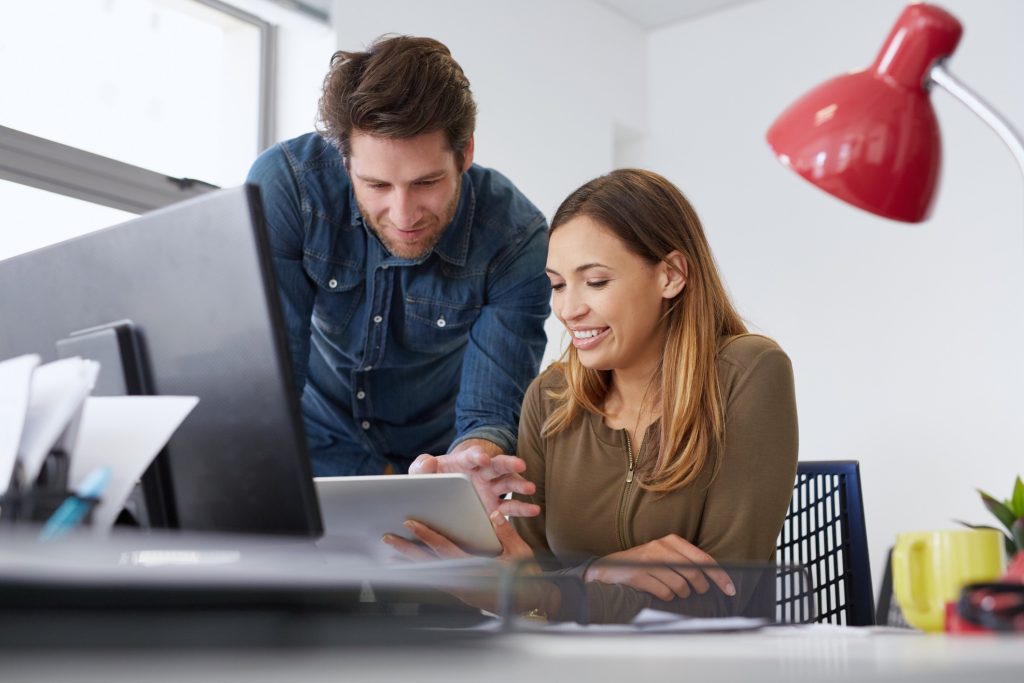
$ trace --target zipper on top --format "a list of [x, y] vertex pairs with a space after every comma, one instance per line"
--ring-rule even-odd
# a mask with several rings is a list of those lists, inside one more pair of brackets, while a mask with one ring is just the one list
[[628, 430], [622, 429], [625, 440], [627, 459], [627, 471], [625, 479], [625, 483], [620, 502], [618, 517], [618, 537], [620, 549], [624, 550], [628, 549], [626, 543], [626, 506], [630, 490], [631, 490], [634, 477], [636, 463]]

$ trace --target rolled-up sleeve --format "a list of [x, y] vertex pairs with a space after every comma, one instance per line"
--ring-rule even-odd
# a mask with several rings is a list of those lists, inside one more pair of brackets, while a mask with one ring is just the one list
[[543, 215], [537, 214], [522, 236], [494, 261], [488, 273], [487, 298], [470, 332], [464, 357], [460, 389], [456, 403], [456, 436], [451, 447], [470, 438], [486, 439], [497, 444], [507, 453], [514, 453], [521, 405], [526, 388], [537, 374], [546, 343], [544, 324], [550, 312], [550, 283], [544, 271], [547, 251], [547, 226]]

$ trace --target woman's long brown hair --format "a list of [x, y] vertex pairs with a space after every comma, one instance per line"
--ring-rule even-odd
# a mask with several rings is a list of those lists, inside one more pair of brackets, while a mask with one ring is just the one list
[[[654, 265], [676, 250], [684, 256], [687, 266], [686, 286], [681, 294], [667, 302], [662, 324], [666, 326], [666, 341], [662, 360], [652, 380], [652, 399], [660, 405], [659, 445], [655, 465], [642, 479], [642, 486], [650, 491], [665, 492], [688, 485], [699, 476], [724, 441], [725, 420], [718, 381], [717, 358], [720, 346], [730, 338], [748, 331], [728, 298], [696, 212], [678, 188], [657, 173], [635, 169], [620, 169], [586, 183], [562, 202], [551, 223], [551, 233], [576, 216], [587, 216], [613, 232], [631, 252]], [[584, 410], [604, 415], [603, 406], [611, 385], [611, 372], [584, 368], [574, 347], [570, 346], [560, 366], [568, 382], [564, 390], [554, 395], [559, 404], [545, 422], [543, 433], [548, 437], [568, 427]]]

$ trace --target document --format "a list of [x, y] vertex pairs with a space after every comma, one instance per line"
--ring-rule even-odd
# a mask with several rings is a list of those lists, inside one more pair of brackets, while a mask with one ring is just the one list
[[7, 492], [14, 472], [28, 406], [32, 375], [40, 360], [39, 355], [31, 354], [0, 362], [0, 496]]
[[516, 620], [514, 629], [558, 633], [632, 634], [642, 633], [690, 633], [743, 631], [759, 629], [769, 624], [768, 619], [756, 617], [734, 617], [708, 618], [692, 617], [680, 614], [651, 609], [644, 609], [629, 623], [593, 624], [584, 625], [573, 622], [558, 622], [546, 623], [521, 618]]
[[18, 461], [22, 465], [23, 482], [34, 482], [38, 476], [44, 461], [51, 451], [58, 448], [70, 453], [73, 447], [83, 402], [92, 390], [99, 371], [99, 362], [73, 357], [37, 366], [32, 373], [26, 414], [18, 451]]
[[153, 460], [198, 402], [198, 398], [193, 396], [121, 396], [117, 397], [91, 397], [85, 400], [77, 442], [71, 454], [69, 487], [76, 488], [89, 473], [100, 467], [110, 467], [111, 475], [98, 505], [93, 511], [92, 526], [96, 531], [105, 532], [111, 528], [136, 483]]

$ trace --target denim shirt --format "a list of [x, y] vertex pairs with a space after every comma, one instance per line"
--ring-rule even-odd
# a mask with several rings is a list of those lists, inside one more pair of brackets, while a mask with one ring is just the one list
[[315, 476], [378, 473], [389, 462], [402, 472], [419, 453], [444, 453], [463, 439], [484, 438], [497, 444], [507, 453], [515, 453], [518, 417], [525, 390], [537, 372], [546, 341], [543, 327], [550, 310], [550, 284], [545, 274], [547, 227], [543, 214], [500, 173], [474, 165], [464, 174], [456, 214], [431, 252], [415, 260], [392, 256], [366, 224], [358, 208], [347, 171], [336, 148], [314, 132], [273, 146], [260, 155], [250, 170], [248, 182], [259, 185], [282, 304], [291, 359]]

